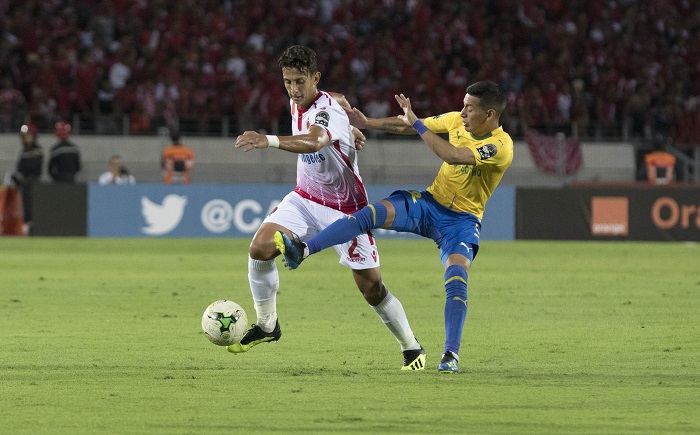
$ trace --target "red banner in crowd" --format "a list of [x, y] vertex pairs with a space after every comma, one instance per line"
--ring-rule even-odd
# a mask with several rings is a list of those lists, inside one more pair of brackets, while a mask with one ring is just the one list
[[24, 224], [21, 197], [18, 190], [15, 186], [0, 186], [0, 235], [8, 235], [23, 236], [23, 225]]
[[562, 132], [556, 136], [548, 136], [531, 129], [527, 129], [524, 134], [524, 138], [527, 144], [534, 162], [538, 169], [544, 172], [565, 175], [570, 175], [575, 173], [582, 167], [582, 153], [580, 143], [578, 139], [566, 137]]

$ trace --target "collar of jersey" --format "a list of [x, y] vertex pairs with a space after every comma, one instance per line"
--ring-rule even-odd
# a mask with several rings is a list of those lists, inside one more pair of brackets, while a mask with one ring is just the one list
[[471, 132], [469, 132], [469, 133], [473, 139], [478, 140], [483, 140], [488, 138], [492, 136], [492, 132], [490, 132], [485, 135], [481, 136], [477, 136], [475, 135]]
[[470, 130], [469, 134], [476, 140], [482, 140], [490, 138], [493, 134], [494, 131], [499, 130], [503, 127], [499, 126], [496, 130], [491, 131], [482, 136], [475, 136]]
[[308, 109], [303, 109], [299, 106], [297, 104], [297, 107], [299, 111], [300, 114], [302, 114], [309, 110], [314, 104], [322, 95], [321, 91], [318, 91], [318, 92], [314, 100], [310, 104]]

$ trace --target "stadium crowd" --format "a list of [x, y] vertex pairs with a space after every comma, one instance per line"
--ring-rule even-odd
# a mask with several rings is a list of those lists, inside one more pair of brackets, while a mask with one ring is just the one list
[[394, 0], [81, 0], [0, 0], [0, 55], [3, 85], [0, 91], [0, 131], [15, 131], [29, 118], [42, 129], [79, 114], [84, 128], [104, 133], [123, 131], [118, 120], [127, 118], [130, 132], [153, 132], [157, 127], [179, 125], [182, 131], [209, 132], [211, 120], [230, 118], [233, 132], [249, 128], [275, 129], [275, 122], [287, 112], [287, 100], [276, 62], [279, 53], [290, 44], [307, 44], [320, 54], [321, 88], [342, 92], [369, 116], [380, 117], [398, 112], [392, 95], [400, 91], [409, 94], [417, 116], [459, 109], [466, 85], [479, 79], [494, 79], [507, 91], [509, 103], [504, 127], [518, 137], [525, 127], [574, 126], [580, 135], [616, 135], [625, 124], [630, 135], [663, 142], [671, 136], [683, 143], [700, 144], [700, 10], [693, 0], [644, 1], [640, 0], [470, 0], [448, 1]]

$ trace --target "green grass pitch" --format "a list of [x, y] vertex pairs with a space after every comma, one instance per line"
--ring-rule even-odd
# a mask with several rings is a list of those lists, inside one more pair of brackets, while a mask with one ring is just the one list
[[278, 307], [283, 336], [279, 343], [261, 345], [244, 355], [233, 355], [207, 341], [200, 330], [201, 314], [211, 301], [227, 298], [242, 304], [253, 323], [256, 319], [247, 282], [247, 240], [131, 239], [0, 239], [0, 433], [94, 434], [307, 433], [396, 433], [623, 434], [700, 433], [700, 244], [587, 242], [484, 242], [469, 277], [469, 309], [462, 345], [460, 375], [443, 375], [436, 372], [444, 341], [442, 271], [436, 247], [429, 240], [379, 240], [384, 281], [404, 305], [415, 334], [429, 353], [425, 372], [399, 372], [402, 361], [399, 346], [355, 288], [348, 270], [339, 265], [332, 249], [312, 258], [295, 272], [281, 268]]

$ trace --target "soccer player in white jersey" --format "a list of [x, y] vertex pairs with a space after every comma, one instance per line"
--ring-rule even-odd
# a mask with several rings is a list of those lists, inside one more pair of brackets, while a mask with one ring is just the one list
[[[281, 332], [276, 309], [276, 297], [279, 287], [279, 274], [274, 260], [280, 253], [274, 241], [275, 232], [281, 231], [291, 237], [307, 240], [338, 219], [361, 209], [368, 204], [367, 196], [358, 168], [356, 155], [357, 145], [363, 144], [364, 136], [350, 125], [348, 117], [341, 105], [350, 106], [343, 96], [317, 90], [321, 74], [317, 68], [316, 53], [308, 47], [293, 46], [284, 51], [279, 60], [285, 86], [290, 98], [293, 129], [293, 136], [264, 135], [253, 131], [247, 131], [237, 137], [235, 146], [247, 152], [253, 149], [271, 147], [298, 154], [297, 167], [297, 186], [264, 221], [252, 239], [249, 251], [249, 281], [258, 319], [239, 343], [229, 346], [228, 350], [233, 353], [245, 352], [257, 344], [279, 340]], [[382, 282], [377, 249], [370, 231], [334, 248], [340, 257], [340, 263], [350, 268], [359, 290], [400, 344], [404, 359], [402, 370], [424, 370], [426, 353], [414, 337], [401, 302], [389, 292]]]

